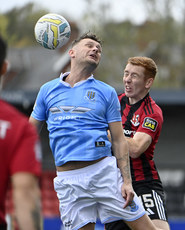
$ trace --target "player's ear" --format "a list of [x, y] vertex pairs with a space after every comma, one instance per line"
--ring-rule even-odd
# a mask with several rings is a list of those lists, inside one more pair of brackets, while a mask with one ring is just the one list
[[154, 80], [153, 78], [148, 78], [146, 81], [145, 86], [148, 90], [152, 85]]
[[75, 55], [74, 54], [74, 50], [72, 49], [71, 49], [69, 51], [69, 55], [72, 59]]
[[4, 75], [7, 71], [8, 65], [8, 61], [5, 60], [2, 65], [0, 72], [0, 76]]

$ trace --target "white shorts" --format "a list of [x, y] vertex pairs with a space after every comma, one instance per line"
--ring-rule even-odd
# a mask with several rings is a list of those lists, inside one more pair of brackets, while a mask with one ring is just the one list
[[107, 157], [99, 162], [89, 166], [80, 169], [62, 172], [57, 172], [57, 176], [54, 180], [54, 187], [58, 197], [60, 203], [60, 207], [61, 219], [63, 223], [64, 229], [69, 230], [76, 230], [80, 228], [88, 223], [95, 223], [98, 218], [102, 223], [106, 223], [122, 219], [128, 221], [132, 221], [137, 219], [144, 215], [145, 211], [139, 199], [135, 193], [133, 204], [124, 209], [123, 208], [125, 201], [121, 194], [121, 186], [123, 182], [120, 171], [117, 167], [116, 159], [113, 155], [112, 157]]

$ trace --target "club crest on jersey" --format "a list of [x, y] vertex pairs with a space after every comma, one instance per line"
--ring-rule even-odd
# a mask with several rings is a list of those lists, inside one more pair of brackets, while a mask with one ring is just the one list
[[158, 123], [157, 121], [149, 117], [146, 117], [144, 120], [142, 127], [149, 129], [153, 131], [155, 131], [157, 127]]
[[140, 123], [139, 120], [140, 120], [139, 115], [134, 114], [132, 118], [131, 123], [136, 127], [137, 125], [138, 127]]
[[87, 91], [85, 98], [86, 99], [93, 101], [95, 100], [95, 95], [96, 95], [95, 91], [89, 91], [91, 90]]
[[129, 206], [130, 206], [131, 212], [136, 212], [139, 208], [137, 204], [133, 201], [132, 202]]

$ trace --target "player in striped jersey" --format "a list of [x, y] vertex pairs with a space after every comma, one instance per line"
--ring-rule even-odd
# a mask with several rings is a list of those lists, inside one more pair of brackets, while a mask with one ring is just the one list
[[[157, 71], [157, 67], [155, 63], [151, 58], [145, 57], [133, 57], [128, 59], [128, 62], [124, 71], [123, 81], [125, 89], [125, 93], [119, 95], [119, 99], [121, 106], [122, 123], [129, 147], [131, 175], [132, 175], [133, 187], [135, 191], [140, 198], [147, 213], [157, 227], [167, 230], [169, 227], [167, 220], [163, 187], [153, 158], [155, 146], [158, 141], [162, 126], [163, 120], [163, 115], [161, 109], [149, 95], [149, 91], [155, 78]], [[118, 230], [129, 229], [123, 221], [117, 221], [106, 225], [106, 230]]]

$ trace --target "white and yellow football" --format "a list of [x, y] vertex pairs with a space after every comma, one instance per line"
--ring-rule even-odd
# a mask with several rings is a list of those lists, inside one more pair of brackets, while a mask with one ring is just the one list
[[55, 49], [61, 48], [63, 46], [67, 43], [69, 39], [71, 34], [71, 30], [70, 25], [66, 19], [62, 16], [57, 14], [50, 13], [43, 16], [36, 22], [34, 30], [36, 41], [45, 48], [54, 50]]

